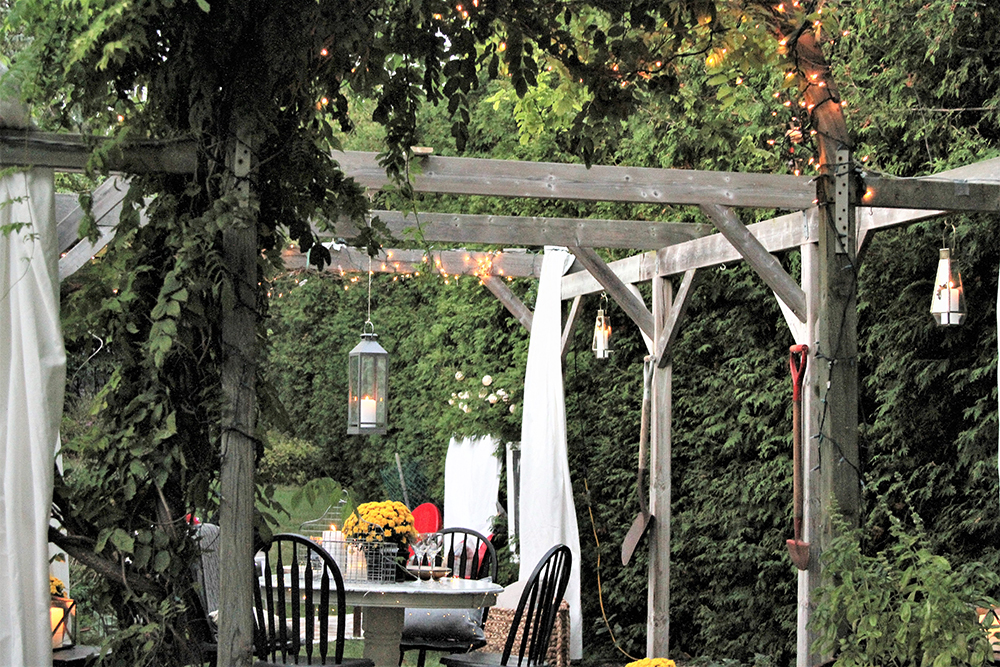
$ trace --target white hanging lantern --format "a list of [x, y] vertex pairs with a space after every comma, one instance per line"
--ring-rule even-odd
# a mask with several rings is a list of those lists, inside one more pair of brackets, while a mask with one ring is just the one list
[[348, 434], [383, 434], [387, 431], [388, 352], [377, 342], [377, 334], [367, 329], [371, 322], [366, 322], [366, 330], [362, 333], [361, 340], [349, 354], [349, 391]]
[[951, 249], [946, 247], [940, 249], [937, 271], [931, 303], [930, 311], [938, 325], [945, 326], [962, 324], [966, 313], [964, 294], [960, 272], [952, 266]]
[[[603, 308], [599, 308], [595, 323], [592, 345], [592, 349], [597, 359], [604, 359], [609, 357], [612, 350], [610, 346], [611, 326], [610, 321]], [[607, 303], [607, 295], [602, 295], [602, 302]]]

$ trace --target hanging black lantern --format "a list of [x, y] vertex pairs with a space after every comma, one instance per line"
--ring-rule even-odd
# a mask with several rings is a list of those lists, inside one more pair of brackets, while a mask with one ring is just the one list
[[377, 342], [377, 336], [369, 320], [361, 336], [361, 340], [349, 354], [349, 383], [348, 434], [385, 434], [387, 429], [388, 352]]

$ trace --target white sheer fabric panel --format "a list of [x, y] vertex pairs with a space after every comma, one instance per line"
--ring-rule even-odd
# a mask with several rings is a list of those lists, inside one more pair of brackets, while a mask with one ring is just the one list
[[495, 455], [497, 441], [491, 437], [486, 436], [479, 438], [451, 439], [445, 465], [445, 485], [443, 519], [444, 527], [458, 527], [471, 528], [487, 536], [492, 533], [492, 521], [497, 512], [497, 505], [501, 468], [501, 462]]
[[0, 236], [0, 406], [5, 411], [0, 418], [0, 473], [3, 479], [3, 491], [0, 495], [0, 655], [8, 667], [34, 667], [51, 664], [51, 635], [49, 604], [47, 532], [52, 494], [54, 455], [62, 409], [66, 362], [59, 317], [59, 285], [52, 170], [36, 169], [13, 174], [0, 181], [0, 227], [28, 222], [28, 226]]
[[570, 659], [582, 659], [582, 616], [580, 606], [580, 543], [568, 462], [564, 392], [561, 362], [561, 277], [573, 259], [565, 249], [546, 248], [533, 317], [526, 370], [521, 440], [520, 523], [520, 580], [526, 580], [545, 552], [556, 544], [566, 544], [573, 552], [573, 567], [565, 598], [569, 604], [571, 627]]

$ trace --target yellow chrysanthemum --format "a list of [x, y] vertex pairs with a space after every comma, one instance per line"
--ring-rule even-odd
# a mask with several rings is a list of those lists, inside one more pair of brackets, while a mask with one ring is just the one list
[[627, 664], [626, 667], [676, 667], [674, 660], [663, 658], [644, 658]]

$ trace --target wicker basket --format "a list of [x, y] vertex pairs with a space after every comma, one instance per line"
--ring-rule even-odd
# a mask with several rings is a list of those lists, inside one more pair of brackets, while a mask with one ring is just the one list
[[[560, 605], [550, 639], [546, 660], [551, 667], [569, 667], [570, 624], [569, 619], [569, 604], [564, 600]], [[516, 609], [500, 608], [490, 608], [485, 626], [485, 632], [487, 644], [482, 650], [488, 652], [502, 653]], [[515, 647], [520, 642], [524, 628], [522, 623], [516, 634]]]

